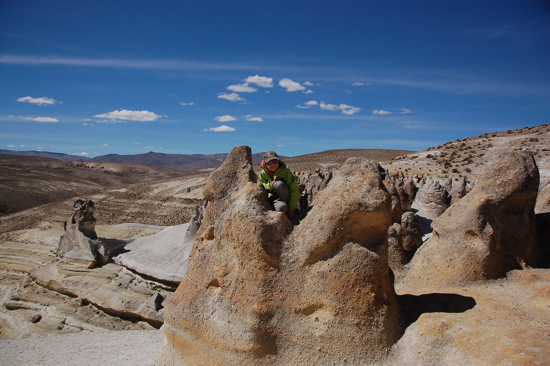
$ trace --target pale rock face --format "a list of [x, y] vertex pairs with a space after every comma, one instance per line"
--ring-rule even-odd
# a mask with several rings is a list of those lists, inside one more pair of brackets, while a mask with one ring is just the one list
[[419, 215], [430, 219], [434, 219], [438, 217], [446, 211], [450, 204], [449, 194], [447, 189], [449, 184], [446, 180], [442, 181], [428, 177], [423, 185], [419, 189], [411, 208], [418, 210]]
[[166, 343], [158, 365], [308, 365], [357, 364], [381, 359], [399, 336], [397, 300], [388, 264], [387, 245], [387, 232], [391, 222], [391, 197], [383, 185], [378, 165], [362, 158], [348, 160], [323, 191], [318, 192], [315, 205], [299, 226], [293, 226], [283, 213], [271, 211], [263, 188], [258, 184], [252, 170], [250, 148], [242, 146], [234, 148], [224, 164], [210, 176], [203, 193], [208, 202], [204, 218], [196, 236], [188, 272], [165, 308], [165, 325]]
[[503, 277], [509, 270], [521, 268], [525, 264], [537, 267], [541, 258], [541, 249], [536, 236], [536, 224], [534, 210], [539, 182], [539, 173], [531, 152], [507, 153], [491, 167], [475, 186], [471, 192], [453, 205], [441, 216], [432, 223], [433, 235], [418, 251], [410, 263], [410, 268], [404, 281], [404, 285], [409, 288], [438, 287], [443, 287], [476, 281]]
[[85, 201], [78, 199], [74, 204], [74, 211], [66, 222], [65, 227], [66, 232], [60, 239], [57, 256], [88, 262], [90, 268], [107, 263], [113, 251], [118, 248], [124, 246], [127, 242], [124, 240], [98, 238], [95, 230], [96, 220], [93, 215], [94, 209], [94, 203], [90, 200]]

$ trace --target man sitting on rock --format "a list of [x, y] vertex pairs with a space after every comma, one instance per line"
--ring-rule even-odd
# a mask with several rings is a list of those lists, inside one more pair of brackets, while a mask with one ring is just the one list
[[259, 179], [268, 193], [268, 198], [272, 204], [275, 210], [286, 213], [288, 218], [293, 219], [299, 198], [299, 190], [297, 178], [288, 168], [284, 162], [280, 160], [276, 152], [270, 150], [264, 154], [264, 158], [261, 163], [262, 170], [259, 175]]

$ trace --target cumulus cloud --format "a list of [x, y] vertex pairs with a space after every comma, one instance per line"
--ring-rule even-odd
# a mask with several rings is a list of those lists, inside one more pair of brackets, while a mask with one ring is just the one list
[[260, 87], [269, 88], [273, 87], [273, 80], [272, 78], [256, 75], [254, 76], [250, 76], [248, 77], [243, 81], [247, 84], [255, 84]]
[[233, 128], [226, 125], [221, 125], [223, 126], [215, 127], [211, 127], [207, 129], [204, 129], [204, 131], [223, 132], [232, 132], [237, 130]]
[[216, 120], [221, 123], [225, 122], [236, 121], [236, 118], [232, 116], [228, 115], [222, 115], [224, 116], [219, 116], [215, 117]]
[[306, 90], [306, 87], [303, 86], [299, 83], [287, 78], [284, 78], [279, 81], [279, 86], [280, 86], [287, 89], [287, 92], [299, 91]]
[[361, 109], [361, 108], [348, 105], [344, 104], [340, 104], [339, 107], [343, 114], [350, 115], [352, 115], [362, 110]]
[[43, 122], [56, 123], [60, 122], [55, 118], [47, 117], [20, 117], [26, 120], [29, 120], [37, 122]]
[[248, 83], [243, 83], [241, 84], [231, 85], [227, 87], [227, 89], [236, 92], [255, 92], [258, 90], [248, 85]]
[[234, 102], [243, 102], [247, 100], [241, 97], [240, 97], [238, 93], [220, 93], [218, 96], [218, 98], [225, 99]]
[[311, 90], [307, 90], [303, 93], [308, 94], [315, 93]]
[[178, 103], [183, 106], [194, 105], [194, 102], [186, 103], [182, 102]]
[[374, 110], [373, 109], [372, 114], [385, 115], [392, 114], [394, 113], [389, 111], [383, 110]]
[[321, 109], [325, 110], [334, 111], [340, 111], [344, 114], [348, 115], [352, 115], [361, 111], [363, 109], [361, 108], [352, 106], [344, 104], [340, 104], [338, 105], [321, 102], [319, 105]]
[[27, 102], [33, 104], [44, 106], [49, 105], [54, 105], [57, 103], [61, 103], [54, 100], [55, 99], [45, 97], [33, 98], [29, 96], [25, 96], [27, 97], [22, 97], [17, 99], [18, 102]]
[[252, 115], [248, 115], [245, 117], [247, 121], [252, 121], [263, 122], [263, 119], [260, 117], [253, 117]]
[[311, 100], [307, 102], [305, 102], [303, 106], [301, 105], [297, 105], [296, 108], [308, 109], [314, 106], [320, 105], [319, 104], [317, 101]]
[[308, 81], [307, 81], [303, 83], [304, 85], [309, 86], [314, 86], [314, 84]]
[[411, 110], [405, 108], [401, 108], [401, 112], [398, 114], [407, 114], [412, 113]]
[[72, 155], [86, 156], [90, 155], [90, 154], [86, 152], [82, 152], [80, 153], [75, 153]]
[[145, 122], [154, 121], [162, 116], [156, 114], [152, 112], [144, 110], [142, 111], [136, 111], [121, 109], [122, 110], [117, 110], [110, 112], [102, 114], [95, 115], [94, 117], [99, 118], [106, 118], [112, 120], [112, 121], [117, 120], [125, 120]]

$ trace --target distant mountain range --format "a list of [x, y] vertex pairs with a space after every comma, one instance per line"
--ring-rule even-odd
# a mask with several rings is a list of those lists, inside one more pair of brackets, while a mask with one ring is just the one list
[[[182, 154], [169, 154], [150, 152], [142, 154], [130, 155], [109, 154], [91, 158], [60, 153], [41, 151], [22, 151], [4, 150], [0, 149], [0, 154], [35, 156], [53, 158], [65, 161], [100, 162], [135, 164], [157, 166], [165, 167], [187, 171], [196, 171], [204, 169], [210, 169], [219, 167], [227, 157], [228, 153], [213, 154], [209, 155], [194, 154], [190, 155]], [[264, 152], [252, 154], [253, 165], [262, 161]]]

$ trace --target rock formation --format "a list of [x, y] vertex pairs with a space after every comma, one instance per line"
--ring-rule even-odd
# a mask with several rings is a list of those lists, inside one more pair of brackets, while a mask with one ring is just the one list
[[126, 243], [125, 242], [109, 241], [100, 240], [95, 231], [96, 218], [93, 216], [94, 208], [94, 203], [90, 200], [84, 201], [80, 199], [74, 202], [74, 210], [65, 224], [65, 234], [61, 237], [57, 253], [58, 257], [63, 257], [90, 262], [89, 266], [92, 267], [98, 264], [104, 264], [108, 262], [111, 251]]
[[388, 229], [388, 250], [389, 264], [394, 273], [399, 274], [402, 270], [404, 265], [408, 263], [413, 257], [416, 251], [422, 244], [422, 233], [421, 231], [419, 217], [412, 212], [409, 211], [402, 214], [401, 223], [395, 223]]
[[531, 152], [508, 153], [491, 166], [469, 194], [453, 205], [441, 216], [433, 222], [433, 236], [418, 251], [410, 264], [410, 268], [404, 281], [405, 287], [416, 288], [458, 285], [472, 281], [499, 278], [505, 276], [506, 272], [526, 265], [536, 266], [541, 258], [541, 250], [537, 241], [534, 209], [539, 185], [539, 173]]
[[208, 203], [202, 223], [197, 233], [187, 274], [165, 308], [165, 325], [166, 343], [158, 365], [306, 365], [359, 364], [380, 359], [398, 339], [398, 305], [387, 257], [387, 232], [391, 222], [391, 197], [383, 185], [379, 165], [362, 158], [350, 158], [324, 190], [317, 193], [316, 204], [299, 226], [293, 227], [284, 214], [270, 210], [266, 195], [252, 170], [250, 148], [241, 146], [233, 149], [224, 164], [210, 176], [203, 193]]

